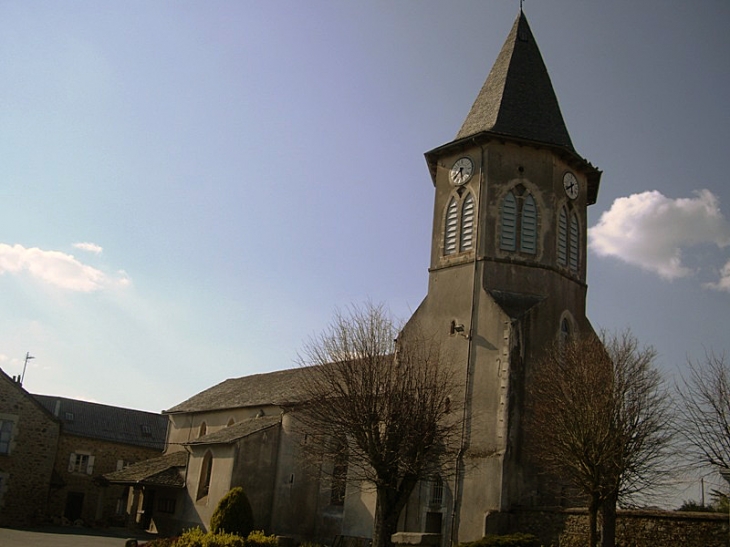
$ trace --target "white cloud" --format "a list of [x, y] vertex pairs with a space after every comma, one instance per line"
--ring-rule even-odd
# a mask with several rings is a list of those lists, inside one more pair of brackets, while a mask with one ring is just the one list
[[90, 252], [98, 255], [103, 251], [102, 247], [96, 244], [89, 242], [80, 242], [73, 244], [73, 247], [82, 250]]
[[57, 251], [48, 251], [37, 248], [26, 248], [17, 244], [12, 246], [0, 243], [0, 274], [8, 273], [18, 275], [27, 274], [37, 280], [58, 288], [79, 292], [91, 292], [115, 286], [125, 286], [130, 284], [129, 277], [122, 272], [116, 277], [109, 276], [100, 270], [80, 262], [72, 255]]
[[730, 260], [724, 266], [720, 272], [720, 279], [715, 283], [708, 283], [704, 284], [704, 287], [722, 291], [730, 292]]
[[656, 191], [649, 191], [616, 199], [609, 210], [603, 213], [598, 224], [588, 230], [590, 248], [601, 256], [612, 256], [631, 264], [655, 273], [667, 279], [673, 279], [688, 276], [694, 272], [682, 262], [682, 250], [693, 245], [712, 244], [721, 248], [730, 245], [730, 225], [721, 212], [716, 196], [708, 190], [700, 190], [691, 198], [671, 199]]

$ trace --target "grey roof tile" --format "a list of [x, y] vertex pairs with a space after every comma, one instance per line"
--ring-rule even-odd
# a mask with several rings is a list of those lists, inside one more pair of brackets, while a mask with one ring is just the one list
[[457, 136], [460, 139], [486, 131], [565, 147], [574, 152], [573, 145], [564, 122], [552, 84], [538, 47], [522, 11], [517, 18], [489, 74]]
[[265, 416], [254, 418], [237, 423], [212, 433], [187, 442], [182, 444], [193, 445], [229, 444], [255, 433], [277, 425], [281, 423], [281, 415], [277, 416]]
[[162, 451], [166, 441], [168, 418], [160, 414], [117, 407], [62, 397], [43, 395], [33, 395], [34, 399], [62, 422], [62, 431], [74, 435], [107, 441], [156, 449]]
[[306, 368], [295, 368], [275, 372], [258, 374], [239, 378], [228, 379], [195, 395], [187, 400], [163, 412], [165, 413], [184, 413], [247, 407], [294, 404], [303, 400], [302, 378], [305, 373]]
[[181, 488], [185, 486], [184, 469], [187, 464], [188, 454], [184, 449], [158, 457], [146, 460], [129, 466], [121, 470], [106, 474], [102, 477], [107, 481], [116, 484], [132, 484], [166, 486]]

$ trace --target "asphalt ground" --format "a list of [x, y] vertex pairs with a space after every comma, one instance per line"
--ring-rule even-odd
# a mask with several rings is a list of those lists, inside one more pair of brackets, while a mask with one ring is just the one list
[[30, 530], [23, 530], [4, 528], [0, 528], [0, 547], [124, 547], [127, 538], [137, 538], [140, 544], [154, 538], [154, 536], [123, 529], [109, 529], [103, 530], [68, 527], [61, 528], [49, 527]]

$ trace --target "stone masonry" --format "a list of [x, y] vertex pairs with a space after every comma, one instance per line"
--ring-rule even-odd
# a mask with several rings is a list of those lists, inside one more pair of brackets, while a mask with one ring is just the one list
[[0, 526], [26, 526], [38, 521], [46, 511], [48, 500], [48, 493], [60, 431], [60, 423], [25, 391], [20, 384], [0, 370], [0, 420], [13, 422], [9, 452], [0, 454]]

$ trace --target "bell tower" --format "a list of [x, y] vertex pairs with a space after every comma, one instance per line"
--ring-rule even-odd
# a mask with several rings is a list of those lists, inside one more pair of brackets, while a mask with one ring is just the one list
[[455, 512], [444, 516], [442, 533], [453, 542], [471, 541], [503, 528], [505, 512], [520, 507], [556, 504], [556, 495], [530, 462], [527, 436], [522, 421], [529, 400], [531, 371], [547, 346], [560, 338], [592, 331], [585, 313], [587, 207], [596, 202], [601, 172], [576, 152], [567, 129], [545, 65], [524, 13], [520, 12], [488, 76], [454, 140], [424, 154], [435, 190], [428, 294], [403, 331], [407, 339], [410, 324], [433, 334], [447, 351], [460, 387], [455, 397], [464, 402], [464, 431], [456, 475], [448, 486]]

